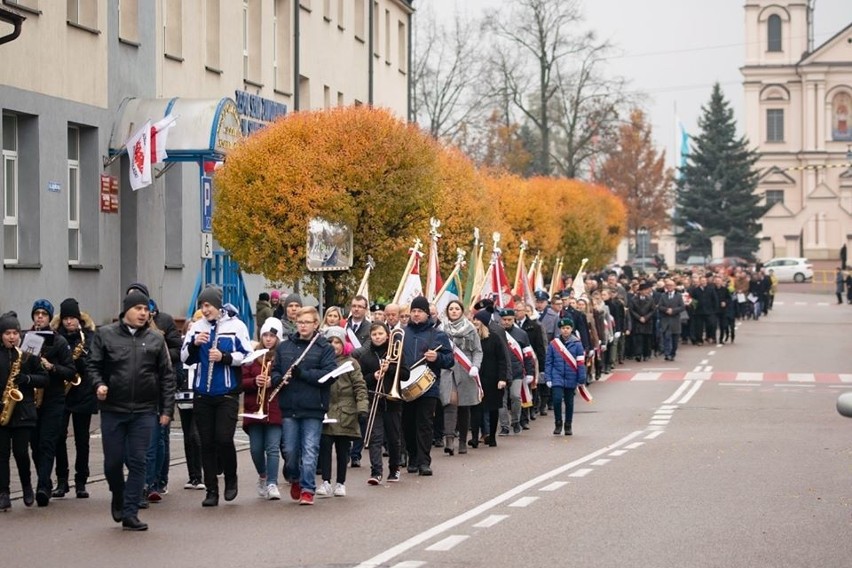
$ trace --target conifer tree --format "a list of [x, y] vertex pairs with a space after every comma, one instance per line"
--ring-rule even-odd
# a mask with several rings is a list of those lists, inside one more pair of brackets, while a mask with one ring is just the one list
[[708, 255], [711, 249], [709, 237], [720, 235], [726, 236], [725, 255], [751, 258], [759, 245], [757, 235], [761, 229], [760, 219], [766, 208], [759, 204], [760, 198], [755, 192], [758, 180], [758, 173], [754, 166], [758, 158], [757, 153], [749, 148], [748, 140], [743, 136], [737, 137], [734, 113], [716, 82], [708, 104], [702, 108], [703, 113], [698, 122], [701, 132], [692, 142], [688, 158], [677, 185], [676, 223], [682, 230], [678, 235], [678, 242], [687, 247], [692, 255]]

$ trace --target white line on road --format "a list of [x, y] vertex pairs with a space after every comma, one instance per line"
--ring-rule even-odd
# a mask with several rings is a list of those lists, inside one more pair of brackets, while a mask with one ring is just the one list
[[[473, 525], [473, 527], [478, 528], [489, 528], [496, 525], [503, 520], [509, 517], [509, 515], [505, 515], [495, 514], [487, 517], [481, 521]], [[568, 482], [561, 482], [564, 483]]]
[[556, 481], [539, 489], [539, 491], [555, 491], [568, 484], [568, 482], [562, 481]]
[[656, 372], [637, 372], [632, 379], [634, 381], [654, 381], [658, 380], [662, 373]]
[[628, 450], [617, 450], [610, 453], [609, 456], [616, 457], [622, 456], [628, 452]]
[[655, 415], [673, 414], [675, 408], [664, 407], [660, 407], [655, 411]]
[[713, 350], [709, 352], [708, 351], [708, 356], [712, 356], [716, 354], [716, 352], [717, 351]]
[[840, 381], [844, 383], [848, 383], [852, 382], [852, 374], [839, 374], [838, 376]]
[[679, 400], [679, 404], [686, 404], [703, 384], [703, 381], [699, 380], [696, 380], [692, 388]]
[[660, 410], [674, 410], [678, 408], [678, 407], [679, 406], [675, 405], [664, 404], [659, 407]]
[[815, 305], [823, 307], [825, 306], [829, 306], [830, 304], [826, 302], [817, 302], [817, 304]]
[[569, 473], [569, 477], [573, 477], [577, 478], [584, 477], [593, 471], [593, 468], [581, 468], [570, 474]]
[[396, 564], [391, 568], [419, 568], [427, 563], [424, 561], [417, 561], [412, 560], [408, 561], [404, 561]]
[[627, 449], [635, 449], [640, 447], [645, 444], [643, 443], [645, 442], [634, 442], [624, 447]]
[[788, 381], [793, 382], [798, 382], [802, 383], [806, 382], [811, 383], [815, 382], [815, 377], [813, 373], [788, 373]]
[[700, 361], [699, 365], [704, 365], [708, 364], [709, 360], [708, 359], [704, 359]]
[[689, 372], [685, 374], [685, 379], [692, 380], [700, 382], [701, 381], [711, 380], [713, 374], [709, 372]]
[[605, 458], [601, 458], [590, 464], [590, 465], [598, 467], [601, 466], [605, 465], [611, 461], [610, 459]]
[[763, 381], [763, 373], [751, 372], [738, 372], [735, 379], [737, 381]]
[[537, 496], [526, 496], [519, 499], [508, 505], [510, 507], [526, 507], [539, 499]]
[[792, 388], [811, 388], [815, 386], [815, 383], [773, 383], [773, 387]]
[[461, 514], [422, 532], [392, 547], [357, 565], [357, 568], [377, 568], [403, 553], [453, 528], [494, 508], [542, 483], [566, 472], [582, 464], [592, 461], [605, 454], [611, 452], [645, 433], [643, 429], [631, 433], [611, 444], [527, 481]]
[[665, 432], [664, 430], [659, 430], [649, 433], [646, 437], [645, 435], [645, 439], [649, 439], [648, 440], [657, 438]]
[[649, 421], [649, 424], [653, 426], [664, 426], [669, 424], [670, 421], [667, 417], [666, 419], [662, 419], [654, 420]]
[[469, 538], [469, 535], [451, 535], [432, 545], [426, 548], [427, 551], [448, 551]]
[[662, 403], [665, 405], [669, 405], [673, 402], [691, 385], [691, 381], [685, 380], [671, 396]]
[[706, 365], [704, 371], [708, 373], [712, 371], [713, 367], [708, 365], [707, 367]]

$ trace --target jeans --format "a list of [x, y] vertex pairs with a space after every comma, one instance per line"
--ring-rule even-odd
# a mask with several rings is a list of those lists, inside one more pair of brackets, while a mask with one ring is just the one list
[[367, 419], [359, 417], [359, 424], [361, 435], [360, 437], [352, 442], [351, 448], [349, 456], [352, 460], [360, 461], [361, 460], [364, 443], [364, 438], [366, 433]]
[[302, 492], [315, 493], [316, 486], [315, 479], [319, 453], [322, 424], [322, 419], [308, 418], [284, 418], [282, 429], [284, 439], [285, 455], [285, 476], [288, 481], [300, 483]]
[[[555, 386], [551, 388], [554, 407], [554, 419], [557, 424], [563, 423], [567, 426], [572, 425], [574, 406], [574, 399], [575, 389]], [[563, 415], [563, 401], [564, 403], [564, 418]]]
[[203, 481], [208, 491], [218, 492], [218, 476], [220, 465], [224, 474], [226, 485], [237, 482], [237, 462], [234, 436], [236, 428], [239, 400], [237, 395], [223, 395], [221, 396], [195, 396], [194, 401], [194, 414], [201, 441], [202, 463], [204, 477]]
[[[101, 411], [101, 425], [105, 475], [110, 489], [113, 493], [123, 494], [123, 517], [136, 516], [144, 485], [146, 472], [146, 453], [151, 441], [152, 432], [157, 424], [157, 415], [153, 413], [122, 413]], [[125, 482], [123, 467], [126, 463], [128, 474]]]
[[274, 424], [252, 423], [245, 427], [250, 443], [250, 454], [256, 470], [260, 477], [265, 477], [267, 484], [278, 485], [278, 476], [280, 448], [282, 433], [281, 425]]
[[[146, 487], [150, 490], [155, 490], [159, 491], [165, 488], [168, 482], [168, 470], [170, 454], [169, 447], [170, 426], [165, 426], [157, 425], [153, 432], [146, 456]], [[164, 468], [166, 473], [163, 475]]]
[[83, 487], [87, 482], [89, 475], [90, 429], [92, 417], [91, 413], [73, 413], [66, 410], [63, 419], [63, 426], [57, 441], [55, 463], [55, 468], [57, 479], [69, 480], [69, 462], [67, 448], [67, 433], [69, 422], [73, 423], [74, 442], [76, 451], [74, 485]]
[[411, 402], [403, 403], [403, 430], [406, 448], [408, 455], [408, 463], [410, 467], [431, 466], [431, 451], [433, 439], [433, 425], [435, 410], [439, 400], [430, 396], [422, 396]]

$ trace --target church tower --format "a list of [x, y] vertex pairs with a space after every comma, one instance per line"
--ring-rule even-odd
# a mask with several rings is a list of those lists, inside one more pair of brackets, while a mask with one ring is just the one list
[[813, 0], [746, 0], [745, 7], [746, 55], [745, 66], [784, 65], [792, 65], [801, 60], [805, 54], [813, 50]]

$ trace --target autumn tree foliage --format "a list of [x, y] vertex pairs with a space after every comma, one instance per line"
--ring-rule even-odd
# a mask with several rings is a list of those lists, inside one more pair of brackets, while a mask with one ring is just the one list
[[653, 235], [669, 227], [670, 221], [669, 211], [673, 205], [673, 175], [671, 170], [665, 168], [665, 158], [664, 151], [657, 152], [653, 143], [650, 125], [646, 121], [645, 113], [635, 108], [630, 115], [630, 121], [619, 128], [615, 147], [600, 169], [598, 180], [601, 184], [610, 188], [614, 194], [620, 198], [627, 207], [627, 225], [630, 236], [635, 239], [640, 229], [645, 228]]
[[442, 174], [440, 157], [443, 150], [434, 140], [412, 125], [404, 123], [386, 111], [364, 107], [347, 107], [333, 110], [297, 113], [278, 121], [250, 137], [229, 154], [226, 164], [215, 175], [214, 235], [246, 271], [263, 274], [268, 279], [292, 286], [305, 275], [306, 229], [309, 220], [315, 216], [351, 227], [354, 235], [354, 271], [332, 274], [328, 283], [342, 291], [354, 292], [369, 253], [378, 264], [370, 283], [375, 290], [394, 290], [406, 262], [404, 251], [412, 244], [414, 237], [428, 233], [428, 219], [440, 209], [441, 185], [449, 183], [449, 175]]

